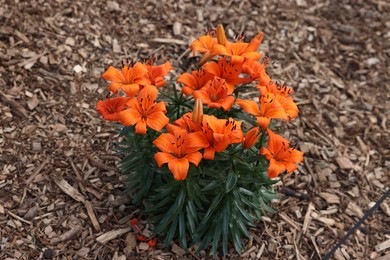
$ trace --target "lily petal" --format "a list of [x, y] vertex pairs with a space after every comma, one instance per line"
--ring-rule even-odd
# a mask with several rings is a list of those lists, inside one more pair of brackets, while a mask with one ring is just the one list
[[129, 108], [131, 109], [127, 109], [119, 113], [121, 123], [125, 126], [131, 126], [135, 124], [141, 120], [141, 115], [135, 109]]
[[168, 124], [169, 120], [169, 118], [165, 116], [165, 115], [163, 112], [159, 111], [157, 112], [152, 113], [147, 117], [146, 121], [148, 126], [153, 129], [159, 132], [160, 131], [161, 131], [164, 126]]
[[268, 170], [268, 175], [270, 178], [274, 178], [276, 177], [286, 169], [283, 163], [279, 162], [274, 159], [271, 159], [270, 162]]
[[147, 132], [147, 127], [146, 120], [141, 118], [142, 119], [138, 121], [135, 128], [135, 132], [138, 134], [146, 134]]
[[164, 152], [158, 152], [154, 155], [154, 159], [156, 160], [158, 167], [160, 167], [164, 164], [169, 162], [171, 160], [175, 159], [175, 158], [172, 154]]
[[168, 167], [171, 172], [176, 180], [184, 180], [186, 177], [188, 173], [189, 167], [189, 161], [185, 158], [174, 158], [168, 162]]
[[242, 109], [251, 114], [256, 116], [260, 116], [260, 111], [259, 107], [255, 101], [251, 100], [249, 100], [237, 99], [236, 102]]

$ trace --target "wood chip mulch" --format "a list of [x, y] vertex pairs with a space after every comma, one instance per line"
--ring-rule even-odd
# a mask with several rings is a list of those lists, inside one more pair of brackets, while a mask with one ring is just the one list
[[[107, 94], [107, 84], [99, 77], [110, 64], [118, 67], [122, 58], [143, 59], [154, 53], [161, 62], [168, 60], [178, 69], [171, 76], [172, 80], [181, 73], [180, 69], [196, 64], [196, 60], [187, 49], [188, 44], [207, 29], [220, 23], [224, 24], [230, 38], [243, 31], [249, 39], [261, 30], [266, 35], [260, 50], [275, 62], [268, 70], [273, 79], [283, 81], [295, 89], [295, 99], [301, 111], [300, 117], [279, 131], [305, 153], [305, 161], [296, 173], [283, 177], [278, 188], [281, 199], [273, 204], [278, 213], [267, 216], [251, 231], [251, 237], [244, 241], [246, 248], [240, 256], [244, 259], [319, 259], [328, 252], [381, 196], [390, 187], [390, 3], [383, 0], [354, 0], [332, 1], [306, 0], [159, 1], [155, 0], [139, 1], [22, 1], [0, 0], [0, 259], [200, 259], [209, 257], [209, 251], [202, 251], [198, 257], [174, 243], [168, 248], [163, 248], [159, 240], [154, 248], [136, 239], [138, 229], [146, 236], [150, 235], [150, 228], [139, 215], [139, 209], [130, 203], [121, 177], [115, 167], [117, 160], [112, 143], [116, 138], [115, 128], [101, 119], [95, 110], [95, 103]], [[389, 197], [381, 206], [335, 254], [333, 259], [390, 259], [390, 201]], [[129, 223], [134, 217], [141, 218], [136, 228]], [[231, 247], [228, 259], [240, 258]]]

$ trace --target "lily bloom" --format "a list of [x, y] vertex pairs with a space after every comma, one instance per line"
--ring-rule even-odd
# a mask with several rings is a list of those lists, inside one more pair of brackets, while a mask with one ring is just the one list
[[180, 118], [173, 122], [173, 124], [169, 124], [165, 127], [168, 131], [168, 132], [173, 134], [175, 130], [185, 130], [189, 133], [191, 133], [201, 131], [201, 124], [199, 123], [194, 122], [192, 118], [193, 118], [193, 112], [189, 112], [185, 114]]
[[214, 77], [214, 79], [209, 81], [202, 90], [194, 91], [193, 94], [194, 98], [201, 99], [204, 104], [208, 105], [208, 107], [218, 109], [222, 108], [226, 111], [230, 109], [234, 102], [234, 97], [228, 94], [228, 88], [225, 80], [218, 77]]
[[130, 98], [124, 97], [117, 97], [113, 98], [109, 98], [105, 100], [100, 100], [96, 105], [96, 109], [98, 112], [105, 120], [110, 121], [119, 122], [120, 118], [119, 113], [124, 110], [129, 99]]
[[284, 110], [282, 106], [272, 93], [267, 94], [260, 97], [260, 109], [256, 102], [252, 100], [237, 99], [236, 102], [243, 109], [247, 112], [255, 116], [256, 116], [257, 122], [263, 129], [267, 129], [271, 118], [278, 118], [286, 120], [288, 119], [288, 114]]
[[202, 132], [195, 132], [194, 135], [198, 138], [194, 138], [190, 145], [195, 147], [202, 146], [206, 143], [208, 144], [204, 148], [204, 153], [203, 157], [209, 160], [213, 160], [216, 152], [223, 152], [230, 144], [239, 143], [243, 140], [243, 134], [241, 128], [241, 122], [236, 121], [231, 118], [229, 120], [223, 119], [219, 119], [214, 116], [210, 116], [204, 115], [203, 119], [202, 128]]
[[217, 32], [218, 44], [214, 44], [212, 47], [211, 54], [218, 55], [230, 56], [233, 62], [239, 61], [243, 62], [246, 59], [257, 60], [261, 58], [262, 54], [257, 52], [256, 52], [263, 38], [263, 33], [260, 33], [255, 36], [250, 43], [246, 43], [242, 41], [242, 38], [237, 40], [235, 43], [230, 43], [226, 38], [222, 24], [217, 27]]
[[108, 69], [101, 77], [111, 82], [111, 83], [108, 89], [114, 93], [117, 93], [119, 89], [120, 89], [130, 97], [134, 97], [138, 93], [139, 85], [144, 85], [150, 83], [145, 77], [148, 71], [146, 66], [138, 62], [133, 66], [128, 63], [122, 65], [122, 70], [119, 70], [111, 66]]
[[257, 141], [259, 138], [261, 134], [258, 127], [253, 127], [255, 128], [250, 129], [245, 136], [245, 137], [242, 142], [244, 149], [248, 149], [252, 147]]
[[212, 33], [208, 33], [207, 35], [201, 36], [196, 40], [195, 40], [191, 43], [190, 48], [191, 50], [196, 51], [202, 53], [208, 53], [212, 49], [213, 45], [217, 43], [217, 39], [213, 37]]
[[243, 64], [242, 68], [244, 73], [250, 75], [251, 79], [254, 80], [258, 81], [258, 86], [264, 86], [268, 85], [271, 81], [271, 79], [265, 70], [268, 62], [268, 59], [267, 59], [261, 63], [260, 63], [256, 61], [247, 59]]
[[213, 37], [213, 36], [212, 32], [209, 32], [209, 33], [203, 36], [201, 36], [196, 40], [191, 43], [190, 48], [191, 49], [195, 52], [196, 51], [204, 54], [200, 61], [200, 66], [201, 66], [206, 62], [211, 59], [216, 55], [210, 52], [212, 50], [214, 45], [217, 44], [217, 39]]
[[202, 158], [202, 154], [198, 150], [202, 149], [207, 144], [201, 141], [197, 141], [198, 146], [189, 146], [190, 143], [195, 143], [191, 140], [198, 138], [192, 133], [188, 134], [185, 130], [177, 130], [173, 133], [163, 133], [152, 143], [155, 145], [161, 150], [161, 152], [157, 152], [154, 156], [158, 166], [161, 167], [163, 164], [168, 163], [168, 167], [171, 172], [176, 180], [184, 180], [188, 173], [189, 167], [189, 163], [193, 163], [197, 167]]
[[212, 79], [213, 79], [214, 75], [206, 71], [202, 68], [201, 69], [192, 71], [191, 75], [190, 73], [184, 73], [178, 77], [177, 81], [185, 85], [182, 88], [182, 92], [187, 96], [191, 95], [193, 91], [198, 90], [204, 87], [207, 82]]
[[148, 85], [143, 88], [139, 93], [137, 98], [133, 98], [128, 101], [127, 104], [130, 108], [120, 112], [120, 120], [123, 125], [127, 126], [136, 125], [135, 128], [137, 134], [146, 134], [147, 130], [147, 126], [157, 131], [159, 131], [169, 122], [169, 118], [165, 116], [166, 110], [165, 103], [162, 101], [156, 104], [156, 98], [159, 91], [153, 86]]
[[268, 137], [267, 148], [261, 147], [260, 154], [264, 155], [269, 161], [268, 175], [271, 179], [276, 177], [285, 170], [290, 173], [298, 168], [296, 164], [298, 162], [303, 162], [303, 152], [294, 149], [289, 147], [289, 142], [281, 136], [274, 133], [268, 128]]
[[165, 63], [157, 66], [155, 66], [151, 64], [147, 64], [145, 65], [147, 69], [147, 73], [145, 76], [149, 82], [149, 84], [153, 85], [157, 87], [161, 87], [166, 85], [165, 81], [164, 76], [168, 75], [169, 71], [172, 70], [172, 66], [170, 62], [169, 61]]
[[275, 83], [270, 82], [266, 84], [260, 84], [256, 85], [256, 89], [257, 87], [263, 96], [264, 95], [268, 93], [272, 93], [276, 95], [287, 96], [288, 96], [294, 92], [292, 88], [288, 87], [284, 84], [280, 85]]
[[239, 84], [250, 81], [250, 79], [244, 78], [240, 78], [239, 75], [241, 74], [243, 61], [232, 62], [227, 60], [226, 57], [225, 57], [218, 59], [218, 63], [214, 62], [211, 62], [205, 65], [204, 67], [206, 71], [216, 76], [217, 77], [225, 79], [228, 88], [228, 92], [229, 94], [233, 93], [235, 84]]
[[266, 95], [270, 93], [274, 94], [279, 103], [280, 103], [285, 111], [288, 115], [290, 120], [291, 119], [295, 118], [298, 116], [299, 110], [293, 99], [289, 94], [293, 93], [293, 89], [288, 87], [285, 85], [281, 85], [281, 86], [274, 83], [270, 84], [265, 85], [267, 86], [263, 86], [257, 85], [257, 86], [262, 94], [262, 95]]

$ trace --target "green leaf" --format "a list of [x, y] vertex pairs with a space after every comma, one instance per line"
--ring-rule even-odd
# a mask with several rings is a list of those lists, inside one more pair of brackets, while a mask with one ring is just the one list
[[224, 196], [224, 193], [220, 192], [222, 193], [219, 193], [215, 196], [213, 201], [211, 205], [209, 206], [208, 210], [203, 218], [203, 219], [201, 223], [202, 224], [206, 223], [208, 221], [212, 214], [219, 205], [220, 202]]
[[146, 174], [145, 175], [145, 180], [142, 187], [133, 198], [132, 203], [136, 204], [140, 202], [149, 190], [151, 186], [153, 178], [152, 177], [150, 173], [149, 167], [145, 167]]
[[155, 235], [161, 233], [162, 233], [163, 229], [164, 231], [173, 218], [174, 218], [175, 208], [172, 206], [164, 216], [159, 223], [153, 230], [153, 235]]
[[[215, 259], [215, 257], [218, 247], [218, 243], [220, 239], [222, 232], [222, 230], [221, 221], [216, 221], [218, 222], [213, 224], [215, 224], [214, 228], [215, 226], [214, 232], [212, 246], [212, 254]], [[219, 218], [218, 218], [219, 220], [221, 219]]]
[[[158, 193], [154, 195], [151, 195], [147, 198], [150, 199], [152, 201], [161, 200], [163, 198], [168, 197], [172, 194], [173, 186], [174, 185], [164, 185], [163, 187], [155, 191]], [[160, 191], [162, 192], [159, 192]]]
[[254, 203], [244, 196], [241, 197], [242, 202], [250, 208], [254, 210], [258, 210], [260, 209], [260, 205], [255, 203]]
[[202, 239], [201, 243], [199, 244], [199, 248], [197, 249], [196, 254], [197, 254], [202, 250], [204, 249], [209, 245], [212, 240], [213, 236], [211, 230], [209, 230], [209, 231]]
[[241, 195], [238, 191], [238, 189], [237, 189], [233, 191], [234, 196], [234, 200], [233, 203], [235, 207], [239, 212], [249, 223], [253, 223], [253, 217], [249, 214], [241, 207], [242, 199]]
[[225, 192], [227, 193], [233, 189], [237, 182], [237, 176], [234, 171], [229, 171], [226, 181], [226, 187]]
[[228, 242], [229, 228], [230, 214], [228, 214], [228, 209], [229, 208], [225, 207], [222, 221], [222, 238], [223, 252], [224, 256], [226, 256], [228, 251]]
[[254, 192], [248, 190], [242, 187], [240, 187], [239, 190], [240, 192], [249, 196], [254, 196], [255, 195]]
[[237, 218], [236, 221], [236, 222], [238, 225], [239, 230], [247, 237], [249, 237], [249, 233], [247, 229], [245, 224], [244, 223], [241, 218]]
[[215, 180], [210, 182], [209, 183], [207, 186], [203, 187], [201, 191], [204, 192], [211, 190], [215, 190], [217, 188], [221, 185], [221, 181], [219, 180]]
[[191, 183], [187, 183], [187, 192], [189, 197], [192, 202], [193, 200], [198, 207], [198, 208], [203, 209], [202, 202], [206, 202], [208, 201], [204, 194], [200, 188], [198, 184], [199, 183], [193, 182], [189, 182]]
[[226, 161], [231, 160], [231, 159], [230, 155], [227, 154], [223, 152], [216, 152], [214, 157], [214, 161]]
[[163, 199], [158, 203], [152, 206], [152, 208], [144, 210], [143, 213], [144, 214], [155, 214], [157, 212], [161, 211], [161, 207], [170, 203], [172, 203], [172, 197], [163, 197]]
[[174, 236], [176, 231], [179, 220], [179, 217], [176, 217], [173, 221], [170, 227], [165, 239], [164, 246], [167, 247], [173, 239]]
[[186, 227], [185, 229], [186, 224], [185, 222], [184, 211], [181, 211], [179, 215], [179, 237], [180, 245], [185, 249], [187, 248], [186, 231]]
[[181, 189], [179, 194], [175, 201], [175, 202], [164, 216], [159, 224], [154, 228], [153, 233], [156, 234], [161, 233], [178, 214], [182, 209], [184, 202], [186, 196], [185, 195], [186, 193], [184, 189]]
[[231, 232], [235, 249], [236, 249], [237, 253], [241, 254], [241, 248], [243, 248], [241, 241], [240, 233], [235, 223], [233, 223], [231, 230], [233, 231]]
[[192, 201], [190, 199], [187, 203], [187, 207], [186, 205], [187, 211], [191, 216], [194, 221], [197, 221], [198, 220], [197, 216], [197, 212], [195, 207]]
[[195, 222], [193, 217], [189, 212], [188, 206], [186, 209], [187, 222], [187, 226], [188, 225], [191, 237], [194, 238], [196, 235], [196, 231]]

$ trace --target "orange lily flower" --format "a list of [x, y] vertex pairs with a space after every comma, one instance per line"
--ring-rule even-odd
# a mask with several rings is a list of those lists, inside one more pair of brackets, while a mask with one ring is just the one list
[[303, 162], [303, 152], [294, 149], [289, 147], [289, 142], [281, 136], [274, 133], [268, 128], [268, 137], [267, 148], [261, 147], [260, 154], [264, 155], [270, 162], [268, 170], [268, 176], [271, 178], [275, 178], [281, 173], [286, 170], [290, 173], [298, 168], [296, 164], [298, 162]]
[[190, 48], [191, 50], [196, 51], [202, 53], [208, 53], [212, 49], [213, 45], [217, 43], [217, 39], [215, 38], [209, 33], [209, 34], [202, 36], [201, 36], [196, 40], [191, 43]]
[[119, 113], [125, 109], [126, 104], [129, 99], [130, 98], [124, 97], [116, 97], [114, 98], [109, 98], [105, 100], [100, 100], [96, 105], [96, 109], [98, 112], [105, 120], [110, 121], [119, 122], [120, 118]]
[[191, 43], [190, 48], [191, 49], [195, 52], [196, 51], [204, 54], [205, 55], [201, 58], [200, 65], [201, 66], [206, 62], [211, 59], [216, 55], [210, 52], [212, 50], [214, 45], [217, 44], [217, 40], [213, 36], [211, 31], [207, 35], [201, 36], [196, 40]]
[[201, 99], [204, 104], [208, 105], [208, 107], [213, 108], [219, 109], [222, 107], [225, 111], [229, 110], [232, 106], [234, 102], [234, 97], [228, 94], [228, 88], [225, 80], [218, 77], [214, 77], [214, 79], [209, 81], [202, 90], [195, 91], [192, 93], [195, 98]]
[[148, 71], [144, 65], [138, 62], [133, 66], [128, 63], [122, 65], [122, 69], [121, 71], [111, 66], [108, 69], [101, 77], [112, 82], [109, 87], [110, 91], [117, 93], [119, 89], [122, 89], [129, 97], [133, 97], [137, 94], [139, 89], [139, 85], [149, 84], [145, 77]]
[[272, 93], [276, 95], [287, 96], [288, 96], [294, 92], [292, 88], [286, 86], [285, 84], [281, 85], [271, 82], [270, 82], [266, 84], [259, 84], [255, 86], [258, 88], [262, 95], [264, 95], [268, 93]]
[[248, 131], [245, 137], [242, 142], [244, 149], [248, 149], [250, 148], [256, 143], [259, 138], [261, 134], [258, 127], [255, 127]]
[[249, 100], [237, 99], [236, 102], [243, 109], [247, 112], [255, 116], [256, 116], [257, 122], [263, 129], [267, 129], [271, 118], [278, 118], [286, 120], [288, 119], [288, 115], [284, 110], [282, 106], [272, 93], [269, 93], [260, 97], [260, 109], [255, 101]]
[[194, 122], [192, 118], [193, 118], [193, 112], [189, 112], [185, 114], [180, 118], [173, 122], [173, 124], [169, 124], [165, 127], [168, 131], [168, 132], [173, 134], [175, 130], [185, 130], [189, 133], [201, 131], [201, 124], [199, 123]]
[[[219, 42], [224, 44], [214, 44], [212, 47], [211, 53], [215, 55], [219, 55], [230, 56], [233, 62], [240, 61], [242, 62], [246, 59], [257, 60], [263, 57], [261, 53], [256, 52], [263, 38], [263, 33], [260, 33], [255, 36], [250, 43], [246, 43], [241, 40], [243, 39], [239, 39], [234, 43], [230, 43], [226, 38], [225, 33], [219, 33], [218, 43]], [[223, 31], [223, 26], [222, 29]], [[218, 36], [218, 31], [217, 34]]]
[[126, 126], [136, 125], [135, 128], [137, 134], [146, 134], [147, 130], [147, 126], [157, 131], [159, 131], [169, 122], [169, 118], [165, 116], [166, 110], [165, 103], [163, 102], [156, 103], [156, 98], [159, 91], [153, 86], [148, 85], [143, 88], [139, 93], [137, 98], [133, 98], [128, 101], [127, 104], [130, 108], [125, 110], [120, 113], [120, 119], [122, 124]]
[[[208, 144], [197, 141], [198, 146], [194, 146], [193, 141], [191, 140], [198, 138], [192, 133], [188, 134], [185, 130], [176, 130], [173, 134], [169, 133], [164, 133], [159, 136], [153, 143], [155, 145], [161, 150], [161, 152], [157, 152], [154, 156], [158, 166], [161, 167], [163, 164], [168, 163], [168, 167], [171, 172], [176, 180], [184, 180], [188, 173], [189, 167], [189, 163], [193, 163], [197, 167], [202, 158], [202, 154], [198, 151]], [[192, 146], [188, 145], [192, 142]]]
[[186, 96], [189, 96], [194, 90], [198, 90], [204, 87], [207, 82], [212, 79], [213, 79], [214, 75], [206, 71], [202, 68], [194, 71], [193, 70], [191, 74], [187, 73], [184, 73], [178, 77], [177, 81], [183, 84], [184, 84], [182, 91]]
[[243, 61], [234, 62], [230, 61], [228, 61], [225, 57], [218, 59], [218, 63], [214, 62], [211, 62], [205, 65], [204, 67], [206, 71], [216, 76], [217, 77], [225, 79], [226, 83], [228, 87], [228, 92], [229, 94], [233, 93], [235, 84], [240, 84], [246, 82], [251, 79], [240, 78], [239, 75], [241, 74]]
[[223, 119], [219, 119], [214, 116], [210, 116], [204, 115], [203, 119], [202, 128], [202, 132], [195, 132], [194, 135], [198, 138], [194, 138], [190, 145], [196, 147], [203, 146], [205, 142], [208, 145], [204, 147], [204, 158], [209, 160], [213, 160], [216, 152], [221, 152], [225, 150], [228, 145], [241, 142], [243, 138], [243, 134], [241, 128], [241, 122], [236, 121], [231, 118], [229, 120]]
[[293, 93], [293, 89], [288, 87], [284, 85], [278, 85], [274, 83], [270, 84], [265, 85], [267, 86], [263, 86], [257, 85], [257, 86], [262, 94], [262, 95], [266, 95], [268, 93], [273, 93], [278, 101], [282, 106], [285, 111], [288, 115], [290, 119], [296, 118], [298, 116], [299, 110], [293, 99], [289, 94]]
[[149, 80], [149, 84], [159, 87], [165, 86], [166, 84], [164, 77], [168, 75], [169, 71], [173, 69], [171, 64], [169, 61], [165, 63], [157, 66], [155, 66], [152, 64], [146, 64], [147, 71], [148, 71], [145, 77]]
[[268, 59], [261, 63], [253, 60], [246, 60], [243, 65], [243, 72], [249, 75], [254, 80], [258, 81], [258, 86], [264, 86], [268, 85], [271, 81], [271, 79], [266, 72], [265, 68], [266, 68], [268, 61]]

